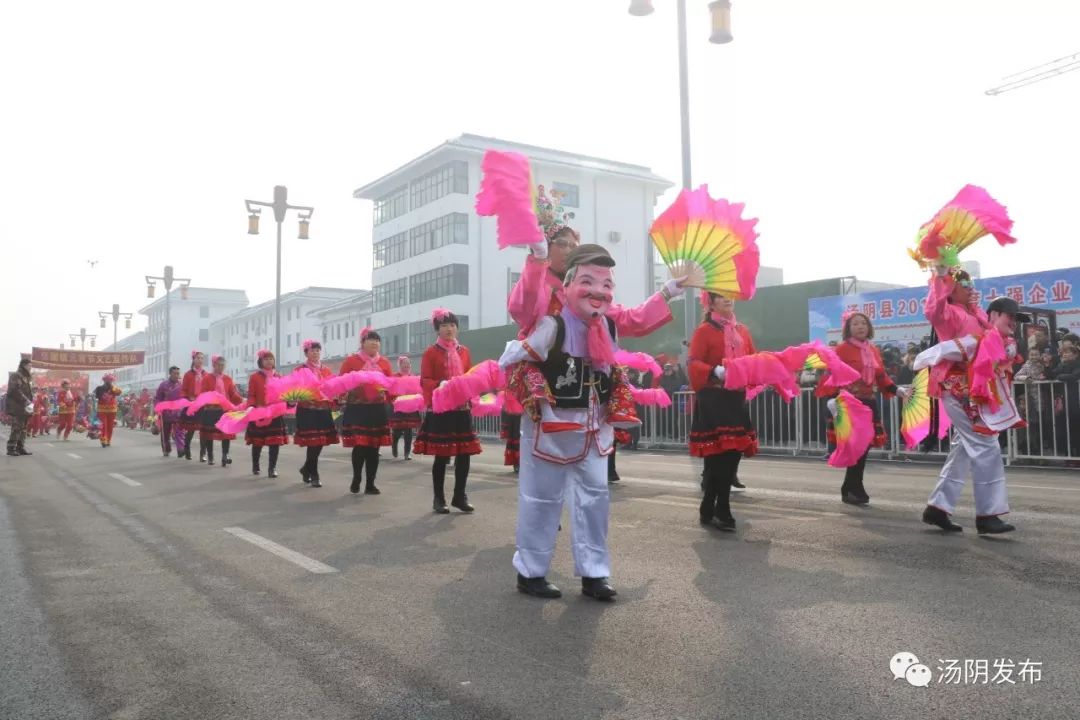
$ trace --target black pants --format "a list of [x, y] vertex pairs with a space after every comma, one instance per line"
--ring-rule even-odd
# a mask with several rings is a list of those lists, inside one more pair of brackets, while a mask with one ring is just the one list
[[616, 466], [616, 446], [613, 444], [612, 451], [608, 457], [608, 478], [610, 479], [618, 477]]
[[392, 430], [392, 448], [393, 456], [397, 457], [398, 440], [404, 438], [404, 457], [410, 457], [413, 438], [413, 428], [399, 428]]
[[729, 501], [732, 482], [736, 477], [742, 453], [738, 451], [728, 451], [723, 453], [709, 456], [705, 458], [704, 495], [700, 508], [700, 516], [706, 520], [715, 517], [726, 519], [731, 517]]
[[[269, 463], [269, 468], [272, 470], [276, 468], [280, 447], [279, 445], [268, 445]], [[252, 445], [251, 450], [253, 469], [259, 468], [262, 451], [262, 446]]]
[[318, 459], [324, 446], [308, 446], [306, 449], [306, 459], [302, 470], [307, 472], [314, 478], [318, 478]]
[[841, 489], [842, 494], [852, 493], [858, 495], [866, 495], [864, 484], [864, 475], [865, 467], [869, 453], [869, 449], [859, 460], [855, 465], [849, 466], [846, 470], [844, 480]]
[[[207, 440], [204, 446], [200, 441], [200, 452], [201, 454], [205, 446], [206, 457], [209, 462], [213, 462], [214, 448], [214, 440]], [[227, 439], [220, 440], [222, 456], [224, 457], [228, 456], [231, 441]]]
[[[185, 433], [185, 447], [187, 456], [190, 456], [192, 441], [196, 431], [190, 430]], [[201, 459], [205, 454], [204, 441], [200, 432], [199, 443], [199, 453]]]
[[366, 467], [366, 483], [369, 488], [374, 485], [379, 463], [379, 447], [363, 447], [357, 446], [352, 448], [351, 453], [351, 457], [353, 472], [353, 484], [358, 485]]
[[[455, 484], [452, 499], [456, 500], [464, 497], [471, 460], [471, 455], [457, 455], [454, 466]], [[445, 502], [444, 488], [446, 469], [451, 458], [442, 456], [436, 456], [432, 468], [434, 497], [438, 500]]]

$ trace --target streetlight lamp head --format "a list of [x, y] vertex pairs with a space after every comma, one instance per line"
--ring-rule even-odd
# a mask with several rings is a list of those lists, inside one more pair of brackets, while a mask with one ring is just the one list
[[104, 317], [100, 317], [100, 327], [105, 329], [106, 325], [106, 321]]
[[131, 329], [131, 319], [126, 317], [125, 322], [125, 329]]
[[252, 211], [248, 219], [248, 234], [255, 235], [259, 235], [259, 215], [257, 211]]
[[629, 13], [634, 16], [646, 16], [650, 14], [654, 11], [651, 0], [631, 0], [631, 4], [629, 9]]
[[155, 294], [155, 286], [152, 284], [148, 284], [147, 289], [147, 298], [154, 298]]
[[731, 31], [731, 4], [730, 0], [715, 0], [709, 4], [712, 23], [712, 31], [709, 41], [715, 44], [726, 44], [732, 42], [733, 38]]
[[188, 285], [183, 285], [180, 289], [180, 294], [181, 300], [188, 300]]
[[309, 239], [309, 227], [310, 221], [306, 218], [301, 218], [299, 221], [299, 230], [298, 239], [305, 240]]
[[90, 341], [90, 347], [93, 348], [96, 346], [96, 338], [91, 336]]

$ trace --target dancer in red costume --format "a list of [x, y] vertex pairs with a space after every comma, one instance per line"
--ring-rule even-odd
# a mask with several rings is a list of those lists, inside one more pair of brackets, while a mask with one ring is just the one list
[[[204, 368], [205, 356], [201, 351], [191, 350], [191, 356], [192, 360], [191, 367], [184, 375], [181, 387], [182, 397], [193, 402], [201, 391], [202, 383], [205, 372]], [[186, 459], [191, 460], [191, 446], [193, 437], [200, 427], [199, 421], [197, 417], [182, 412], [178, 421], [180, 428], [185, 431], [184, 447]], [[206, 462], [206, 456], [203, 438], [200, 434], [199, 443], [199, 462]]]
[[[379, 447], [392, 445], [387, 409], [387, 396], [384, 390], [369, 386], [360, 386], [348, 393], [342, 422], [341, 439], [343, 447], [351, 448], [352, 476], [350, 492], [356, 494], [360, 492], [361, 481], [365, 480], [364, 494], [377, 495], [381, 492], [375, 484], [379, 463]], [[389, 361], [380, 354], [382, 337], [372, 328], [365, 328], [360, 335], [360, 351], [352, 354], [344, 360], [340, 369], [340, 375], [355, 371], [380, 372], [390, 378], [393, 374]]]
[[[391, 446], [393, 457], [398, 457], [398, 441], [402, 440], [404, 444], [403, 451], [405, 460], [412, 460], [411, 456], [414, 432], [421, 426], [422, 420], [420, 412], [400, 412], [395, 410], [390, 413], [389, 424], [392, 435], [392, 442]], [[397, 359], [398, 371], [394, 377], [404, 377], [412, 375], [411, 359], [407, 356], [403, 355]]]
[[[300, 471], [303, 482], [315, 488], [322, 487], [319, 474], [318, 461], [323, 447], [339, 443], [339, 436], [334, 423], [333, 414], [334, 402], [327, 400], [320, 399], [298, 403], [296, 410], [296, 431], [293, 442], [298, 446], [306, 448], [306, 460]], [[318, 381], [325, 380], [333, 375], [332, 371], [321, 363], [321, 343], [310, 339], [303, 342], [303, 351], [306, 359], [305, 363], [298, 366], [294, 372], [304, 369], [310, 370]]]
[[[235, 435], [222, 432], [215, 425], [225, 412], [225, 408], [217, 403], [211, 403], [204, 406], [199, 410], [200, 436], [205, 439], [206, 457], [208, 465], [214, 463], [214, 441], [219, 440], [221, 444], [221, 466], [226, 467], [232, 462], [229, 453], [231, 441], [235, 439]], [[200, 392], [216, 392], [223, 396], [230, 402], [237, 405], [243, 402], [243, 398], [238, 391], [231, 377], [224, 372], [226, 363], [224, 357], [216, 355], [212, 357], [212, 372], [204, 375]]]
[[[251, 446], [252, 456], [252, 475], [259, 475], [262, 448], [267, 446], [269, 455], [268, 478], [278, 478], [276, 470], [280, 447], [288, 443], [288, 436], [284, 422], [284, 417], [275, 417], [266, 425], [261, 427], [255, 423], [249, 423], [245, 431], [245, 443]], [[257, 370], [248, 378], [248, 402], [253, 408], [265, 407], [267, 403], [266, 389], [268, 380], [276, 377], [276, 358], [269, 349], [260, 349], [257, 353]]]
[[76, 395], [71, 391], [69, 380], [62, 380], [61, 388], [57, 394], [58, 416], [57, 438], [66, 441], [74, 427], [74, 423], [78, 399]]
[[94, 393], [97, 403], [97, 413], [101, 423], [100, 443], [102, 447], [110, 447], [116, 420], [118, 398], [122, 392], [119, 387], [114, 386], [115, 377], [112, 373], [103, 375], [102, 385], [95, 389]]

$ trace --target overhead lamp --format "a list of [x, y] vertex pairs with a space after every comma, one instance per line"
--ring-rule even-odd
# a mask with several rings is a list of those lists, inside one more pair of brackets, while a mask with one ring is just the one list
[[733, 38], [731, 31], [731, 4], [730, 0], [715, 0], [708, 5], [711, 13], [712, 31], [709, 41], [715, 44], [726, 44], [732, 42]]
[[629, 10], [629, 13], [634, 16], [646, 16], [650, 14], [654, 11], [651, 0], [632, 0]]
[[255, 235], [259, 235], [259, 212], [254, 210], [253, 210], [249, 216], [248, 221], [248, 234]]

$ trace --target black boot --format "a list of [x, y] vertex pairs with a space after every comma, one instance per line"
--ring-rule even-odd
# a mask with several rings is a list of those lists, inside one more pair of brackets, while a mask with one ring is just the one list
[[321, 488], [322, 486], [319, 476], [317, 471], [311, 474], [311, 487], [316, 488]]
[[305, 465], [301, 467], [299, 471], [302, 478], [302, 480], [305, 484], [309, 484], [311, 481], [311, 474], [308, 469], [308, 465]]
[[947, 532], [961, 532], [963, 527], [951, 521], [949, 514], [942, 510], [933, 506], [928, 505], [924, 511], [922, 518], [923, 523], [934, 525]]
[[587, 596], [602, 601], [611, 601], [617, 594], [616, 590], [612, 587], [607, 578], [592, 578], [582, 577], [582, 593]]
[[276, 472], [276, 467], [274, 464], [270, 464], [268, 468], [268, 478], [276, 478], [280, 475]]
[[1010, 532], [1015, 530], [1014, 526], [1001, 520], [999, 516], [987, 516], [976, 519], [977, 534], [1000, 534]]
[[261, 470], [260, 466], [261, 456], [261, 447], [252, 445], [252, 475], [259, 475]]
[[433, 500], [433, 511], [438, 514], [449, 514], [450, 511], [444, 497], [435, 496]]
[[472, 513], [476, 509], [469, 502], [467, 494], [461, 494], [463, 495], [453, 497], [450, 504], [454, 507], [466, 513]]
[[359, 494], [362, 480], [362, 478], [354, 474], [350, 486], [350, 492], [353, 494]]
[[517, 576], [517, 588], [519, 592], [541, 598], [558, 598], [562, 596], [561, 590], [553, 584], [547, 581], [545, 577], [527, 578], [519, 573]]

